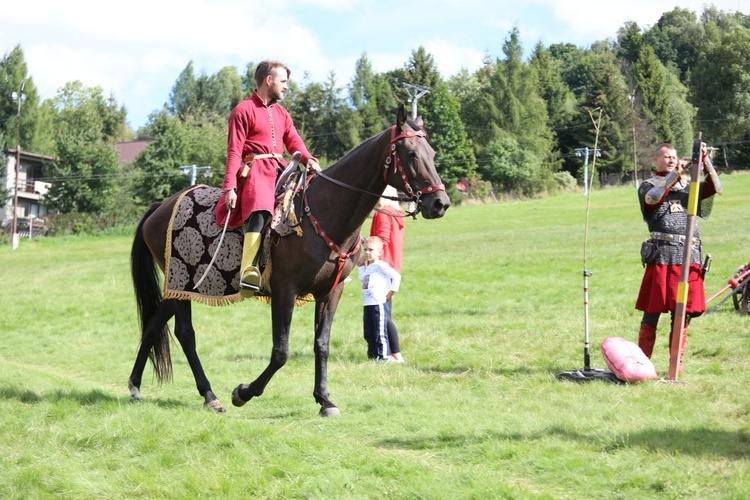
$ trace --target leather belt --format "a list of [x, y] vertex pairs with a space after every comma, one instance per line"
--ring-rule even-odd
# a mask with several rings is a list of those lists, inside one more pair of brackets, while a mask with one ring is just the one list
[[246, 164], [252, 163], [256, 159], [274, 158], [279, 159], [284, 158], [280, 153], [254, 154], [252, 153], [247, 155], [243, 159], [243, 163]]
[[245, 178], [249, 175], [250, 166], [254, 160], [259, 159], [274, 158], [278, 160], [283, 158], [283, 155], [277, 153], [251, 154], [246, 155], [243, 159], [243, 165], [239, 173], [238, 178]]
[[[681, 235], [668, 233], [656, 232], [650, 232], [650, 239], [663, 241], [684, 243], [686, 238], [685, 235]], [[701, 240], [698, 238], [693, 238], [693, 245], [701, 245]]]

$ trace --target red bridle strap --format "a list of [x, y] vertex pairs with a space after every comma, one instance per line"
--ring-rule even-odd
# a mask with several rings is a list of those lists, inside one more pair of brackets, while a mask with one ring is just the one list
[[442, 190], [445, 191], [445, 187], [443, 183], [436, 185], [429, 185], [416, 192], [411, 186], [396, 148], [396, 142], [401, 139], [412, 137], [419, 137], [426, 138], [426, 133], [422, 130], [410, 130], [404, 131], [400, 134], [396, 136], [396, 125], [391, 128], [391, 150], [390, 154], [386, 159], [384, 167], [384, 179], [387, 183], [387, 177], [389, 169], [392, 163], [394, 173], [398, 173], [401, 177], [404, 183], [406, 192], [409, 197], [417, 200], [424, 194]]
[[324, 240], [326, 244], [337, 256], [337, 272], [336, 277], [329, 293], [330, 294], [339, 283], [342, 275], [344, 266], [347, 260], [354, 255], [359, 252], [361, 242], [361, 238], [358, 238], [354, 247], [349, 253], [342, 252], [339, 247], [327, 234], [310, 210], [305, 191], [304, 194], [304, 205], [306, 213], [309, 218], [315, 232], [319, 236]]

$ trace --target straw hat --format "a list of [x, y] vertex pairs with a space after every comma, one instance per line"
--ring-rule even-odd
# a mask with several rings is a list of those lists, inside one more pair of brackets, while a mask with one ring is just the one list
[[[381, 197], [378, 203], [380, 207], [390, 206], [396, 208], [400, 208], [399, 202], [397, 200], [393, 200]], [[387, 197], [398, 198], [398, 192], [393, 186], [387, 185], [383, 191], [382, 196]]]

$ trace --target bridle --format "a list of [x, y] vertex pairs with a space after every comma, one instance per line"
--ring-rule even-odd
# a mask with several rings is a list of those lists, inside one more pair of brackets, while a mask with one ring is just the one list
[[396, 143], [402, 139], [412, 137], [421, 137], [426, 139], [426, 133], [422, 130], [409, 130], [396, 134], [397, 127], [393, 126], [391, 130], [390, 149], [390, 154], [386, 157], [383, 176], [386, 183], [390, 167], [393, 166], [393, 173], [401, 176], [409, 199], [403, 200], [398, 197], [385, 196], [380, 193], [373, 193], [347, 184], [331, 177], [317, 170], [314, 175], [302, 182], [304, 215], [308, 217], [316, 234], [324, 240], [327, 247], [337, 255], [337, 274], [329, 294], [334, 290], [339, 283], [346, 261], [360, 251], [361, 237], [357, 239], [353, 249], [349, 252], [343, 252], [337, 244], [331, 239], [311, 212], [306, 195], [307, 187], [313, 176], [319, 176], [330, 182], [350, 190], [367, 194], [379, 198], [384, 198], [399, 201], [413, 201], [416, 207], [411, 214], [415, 219], [421, 204], [421, 195], [432, 193], [440, 190], [445, 191], [444, 184], [429, 185], [415, 192], [411, 186], [396, 147]]
[[415, 201], [419, 205], [420, 199], [423, 194], [435, 192], [440, 190], [445, 191], [445, 184], [429, 185], [423, 188], [418, 191], [414, 191], [410, 184], [409, 180], [397, 151], [396, 144], [400, 139], [412, 137], [421, 137], [426, 139], [426, 133], [422, 130], [412, 130], [402, 131], [400, 135], [396, 135], [397, 126], [393, 126], [391, 130], [390, 153], [385, 161], [384, 170], [384, 180], [387, 184], [387, 178], [391, 164], [393, 167], [393, 173], [400, 175], [404, 183], [406, 192], [411, 201]]
[[353, 191], [367, 194], [376, 198], [382, 198], [395, 201], [404, 202], [414, 202], [414, 211], [406, 213], [415, 219], [420, 210], [422, 195], [439, 191], [445, 191], [444, 184], [429, 185], [415, 192], [409, 181], [396, 147], [396, 143], [401, 139], [412, 137], [421, 137], [426, 139], [426, 133], [422, 130], [412, 130], [404, 131], [400, 134], [396, 135], [397, 126], [393, 126], [391, 130], [390, 149], [390, 153], [386, 158], [383, 168], [383, 177], [386, 184], [389, 173], [389, 169], [393, 166], [392, 173], [400, 176], [403, 180], [408, 198], [390, 196], [361, 189], [350, 185], [329, 176], [322, 171], [315, 172], [315, 174], [332, 183]]

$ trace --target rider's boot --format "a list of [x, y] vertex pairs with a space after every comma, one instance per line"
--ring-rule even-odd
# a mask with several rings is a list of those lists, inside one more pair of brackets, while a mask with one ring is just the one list
[[248, 298], [252, 297], [260, 288], [260, 271], [257, 265], [257, 256], [261, 240], [261, 233], [257, 232], [249, 232], [244, 235], [243, 251], [241, 265], [240, 293], [243, 297]]

